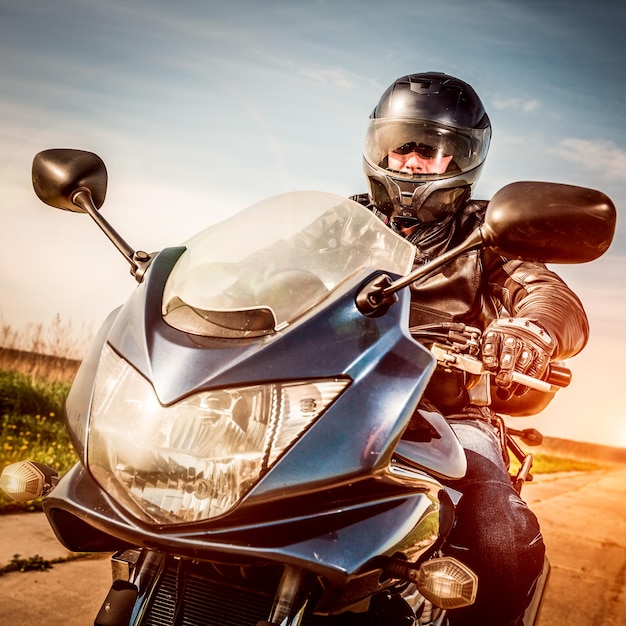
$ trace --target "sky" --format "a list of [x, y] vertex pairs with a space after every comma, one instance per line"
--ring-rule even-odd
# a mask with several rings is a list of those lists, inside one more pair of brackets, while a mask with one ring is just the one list
[[541, 180], [601, 189], [614, 201], [620, 217], [614, 243], [602, 258], [588, 264], [553, 267], [579, 295], [589, 315], [592, 331], [587, 349], [569, 361], [575, 379], [540, 416], [515, 421], [518, 426], [536, 426], [546, 435], [626, 447], [623, 355], [626, 351], [626, 228], [622, 218], [626, 205], [626, 62], [626, 5], [620, 0], [484, 0], [396, 1], [392, 3], [367, 0], [231, 0], [225, 3], [208, 0], [29, 0], [0, 2], [0, 317], [3, 328], [20, 329], [53, 322], [55, 316], [86, 333], [94, 332], [110, 310], [124, 301], [136, 286], [127, 264], [88, 216], [53, 210], [37, 200], [31, 186], [31, 164], [35, 153], [48, 148], [68, 147], [94, 151], [106, 162], [110, 182], [102, 212], [133, 248], [153, 251], [182, 243], [198, 231], [263, 198], [288, 191], [308, 189], [347, 195], [365, 191], [361, 157], [368, 117], [383, 91], [399, 76], [421, 71], [442, 71], [468, 81], [481, 96], [493, 125], [492, 147], [474, 197], [489, 200], [500, 187], [517, 180]]

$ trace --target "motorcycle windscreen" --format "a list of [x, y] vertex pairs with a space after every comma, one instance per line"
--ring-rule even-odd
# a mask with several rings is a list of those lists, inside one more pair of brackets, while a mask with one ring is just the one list
[[320, 192], [292, 192], [267, 199], [203, 231], [185, 243], [186, 250], [175, 265], [165, 285], [162, 311], [165, 321], [178, 330], [207, 337], [253, 337], [273, 333], [287, 326], [321, 301], [356, 272], [366, 267], [400, 275], [410, 272], [415, 254], [414, 246], [393, 232], [368, 209], [342, 196]]

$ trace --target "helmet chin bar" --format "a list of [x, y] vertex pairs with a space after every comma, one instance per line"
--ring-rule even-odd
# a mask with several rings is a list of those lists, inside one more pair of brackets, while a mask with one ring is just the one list
[[468, 201], [471, 194], [471, 187], [469, 185], [451, 188], [436, 189], [428, 194], [420, 203], [419, 209], [415, 211], [418, 221], [423, 222], [428, 222], [439, 221], [456, 212]]
[[364, 157], [363, 164], [368, 184], [368, 193], [375, 206], [389, 218], [398, 217], [414, 218], [419, 222], [428, 222], [442, 219], [459, 209], [470, 197], [473, 186], [480, 176], [483, 164], [468, 172], [451, 177], [433, 181], [408, 181], [396, 179], [390, 172], [373, 166]]

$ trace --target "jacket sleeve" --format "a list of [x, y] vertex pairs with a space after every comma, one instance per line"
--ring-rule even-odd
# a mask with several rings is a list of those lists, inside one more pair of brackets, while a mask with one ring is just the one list
[[483, 260], [485, 264], [485, 276], [489, 283], [488, 290], [499, 303], [502, 315], [529, 318], [547, 331], [556, 342], [556, 349], [552, 359], [562, 359], [575, 355], [583, 349], [587, 342], [589, 334], [588, 320], [582, 304], [578, 298], [558, 275], [550, 270], [542, 263], [505, 259], [494, 254], [487, 253]]

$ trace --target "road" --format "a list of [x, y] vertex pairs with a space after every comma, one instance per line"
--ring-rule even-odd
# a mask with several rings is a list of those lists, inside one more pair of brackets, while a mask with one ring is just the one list
[[626, 467], [617, 471], [547, 477], [525, 487], [523, 495], [539, 518], [552, 568], [539, 626], [562, 626], [567, 623], [582, 626], [626, 626]]
[[[525, 487], [523, 494], [540, 519], [552, 567], [546, 598], [538, 626], [562, 626], [569, 623], [578, 626], [626, 626], [626, 467], [613, 471], [559, 475], [543, 477]], [[57, 564], [53, 569], [44, 572], [10, 573], [0, 577], [0, 626], [90, 626], [110, 586], [110, 569], [107, 557], [100, 557]], [[23, 514], [14, 516], [0, 516], [0, 565], [7, 564], [16, 553], [27, 558], [38, 554], [48, 559], [70, 555], [56, 540], [42, 514]]]

